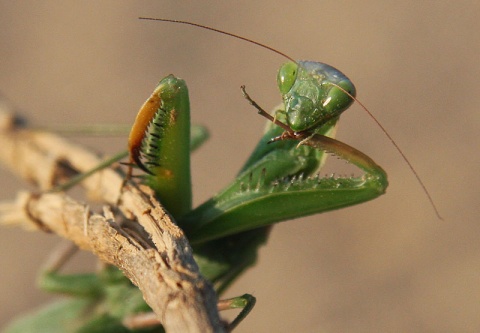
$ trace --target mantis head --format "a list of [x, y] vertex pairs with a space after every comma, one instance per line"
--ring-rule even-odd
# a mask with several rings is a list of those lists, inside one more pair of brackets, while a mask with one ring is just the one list
[[284, 101], [287, 118], [287, 123], [293, 131], [298, 132], [309, 130], [315, 130], [333, 118], [337, 117], [351, 105], [353, 101], [352, 96], [355, 96], [356, 92], [354, 85], [344, 74], [335, 68], [324, 63], [307, 61], [301, 61], [297, 63], [293, 62], [286, 62], [279, 70], [277, 78], [277, 82]]

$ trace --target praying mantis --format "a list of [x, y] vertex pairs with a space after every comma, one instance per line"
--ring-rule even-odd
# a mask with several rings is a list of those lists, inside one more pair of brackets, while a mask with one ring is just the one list
[[[387, 176], [384, 170], [365, 154], [350, 146], [334, 139], [336, 125], [340, 116], [355, 100], [355, 88], [352, 82], [340, 71], [326, 64], [315, 62], [295, 61], [291, 59], [279, 69], [277, 81], [283, 102], [270, 113], [265, 112], [242, 88], [245, 98], [268, 120], [263, 136], [233, 181], [217, 194], [196, 208], [192, 208], [190, 169], [190, 147], [201, 145], [205, 136], [191, 135], [188, 90], [184, 81], [171, 75], [162, 80], [140, 110], [129, 137], [129, 161], [137, 167], [130, 166], [129, 175], [135, 168], [141, 172], [140, 181], [152, 187], [159, 199], [186, 234], [194, 249], [195, 257], [203, 275], [214, 284], [219, 296], [247, 269], [256, 263], [258, 248], [266, 242], [271, 225], [282, 221], [350, 206], [374, 199], [384, 193], [388, 185]], [[90, 275], [91, 284], [99, 289], [107, 290], [114, 280], [121, 285], [120, 293], [132, 293], [133, 307], [130, 312], [120, 311], [120, 314], [104, 314], [87, 318], [71, 331], [86, 332], [94, 327], [106, 332], [128, 331], [135, 332], [141, 331], [162, 332], [160, 325], [128, 330], [122, 326], [122, 317], [134, 313], [148, 311], [138, 290], [134, 289], [110, 267], [103, 272], [104, 276]], [[319, 174], [329, 152], [360, 168], [364, 173], [357, 177], [321, 178]], [[254, 298], [245, 296], [238, 298], [247, 309], [232, 324], [231, 329], [246, 316], [254, 303]], [[27, 323], [34, 327], [47, 318], [39, 315]], [[58, 326], [57, 331], [65, 332], [67, 328]], [[54, 281], [58, 276], [44, 275]], [[114, 299], [118, 294], [106, 293]]]

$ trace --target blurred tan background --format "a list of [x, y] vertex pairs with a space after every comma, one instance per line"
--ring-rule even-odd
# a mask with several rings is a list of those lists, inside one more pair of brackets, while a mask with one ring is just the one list
[[[425, 182], [446, 221], [438, 221], [418, 183], [391, 144], [358, 105], [343, 115], [338, 138], [366, 152], [387, 170], [391, 184], [386, 195], [372, 202], [335, 212], [276, 225], [268, 246], [262, 249], [259, 264], [232, 288], [228, 295], [252, 293], [259, 299], [256, 307], [237, 332], [480, 332], [480, 224], [478, 220], [480, 183], [478, 143], [480, 97], [478, 93], [480, 6], [477, 1], [321, 1], [299, 2], [278, 0], [257, 2], [107, 1], [0, 1], [0, 91], [35, 125], [74, 123], [132, 123], [137, 110], [160, 79], [171, 72], [187, 80], [190, 89], [193, 122], [207, 124], [213, 136], [207, 145], [193, 156], [195, 203], [200, 203], [230, 181], [255, 144], [264, 123], [242, 98], [239, 87], [243, 83], [259, 103], [269, 108], [281, 101], [276, 88], [276, 70], [285, 60], [263, 49], [223, 36], [183, 26], [136, 20], [139, 15], [190, 20], [237, 33], [271, 45], [295, 58], [325, 62], [343, 70], [355, 83], [360, 97], [395, 138]], [[52, 298], [33, 287], [36, 271], [58, 240], [55, 236], [4, 228], [0, 230], [0, 327], [11, 317]], [[1, 167], [1, 200], [9, 200], [25, 185]], [[126, 140], [122, 139], [81, 139], [83, 143], [112, 153], [124, 147]], [[86, 253], [71, 265], [74, 272], [92, 266]]]

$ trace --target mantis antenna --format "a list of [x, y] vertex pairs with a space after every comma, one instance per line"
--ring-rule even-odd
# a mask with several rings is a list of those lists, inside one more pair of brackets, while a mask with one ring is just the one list
[[386, 136], [399, 153], [417, 180], [428, 199], [432, 207], [433, 208], [438, 219], [443, 220], [443, 219], [426, 186], [423, 182], [413, 166], [405, 155], [402, 150], [391, 136], [383, 126], [369, 110], [365, 105], [354, 96], [337, 84], [331, 83], [341, 90], [359, 104], [364, 111], [368, 114]]
[[143, 17], [139, 17], [140, 20], [144, 20], [157, 21], [175, 23], [188, 25], [212, 31], [232, 37], [251, 43], [271, 51], [280, 55], [284, 57], [293, 62], [297, 62], [293, 58], [280, 51], [277, 50], [272, 47], [266, 45], [244, 37], [231, 33], [210, 27], [203, 25], [191, 22], [178, 20], [158, 18]]

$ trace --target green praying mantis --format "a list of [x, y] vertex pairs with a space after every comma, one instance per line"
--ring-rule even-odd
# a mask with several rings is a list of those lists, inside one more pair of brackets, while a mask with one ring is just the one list
[[[198, 26], [249, 41], [287, 57], [289, 61], [279, 69], [277, 81], [283, 102], [270, 113], [265, 111], [241, 88], [245, 98], [268, 120], [262, 137], [234, 180], [222, 190], [198, 207], [193, 208], [190, 169], [190, 152], [206, 140], [205, 130], [190, 125], [190, 109], [187, 86], [183, 80], [171, 75], [162, 79], [139, 111], [128, 140], [130, 164], [128, 174], [132, 175], [134, 169], [140, 171], [139, 181], [150, 186], [160, 201], [184, 231], [193, 247], [195, 258], [203, 275], [213, 283], [219, 296], [247, 269], [256, 263], [258, 250], [267, 240], [271, 225], [282, 221], [350, 206], [371, 200], [383, 194], [388, 186], [387, 175], [384, 170], [365, 154], [346, 144], [334, 139], [335, 131], [340, 115], [354, 102], [356, 91], [354, 85], [342, 72], [324, 63], [305, 61], [295, 61], [282, 53], [262, 44], [222, 31], [188, 22], [160, 19], [154, 19]], [[48, 327], [50, 332], [164, 332], [159, 322], [126, 329], [122, 322], [125, 317], [148, 312], [149, 308], [143, 301], [140, 293], [115, 267], [107, 267], [99, 273], [65, 277], [52, 270], [46, 270], [42, 276], [43, 286], [50, 291], [67, 293], [77, 297], [54, 305], [34, 315], [16, 322], [5, 332], [20, 332], [37, 331], [38, 327]], [[333, 154], [358, 167], [364, 174], [354, 177], [320, 177], [319, 173], [326, 161], [327, 154]], [[255, 302], [253, 296], [245, 295], [234, 299], [229, 304], [229, 308], [245, 308], [228, 328], [232, 329], [248, 314]], [[91, 316], [81, 317], [81, 312], [86, 308], [98, 306], [99, 299], [103, 300], [100, 313], [92, 311]]]

